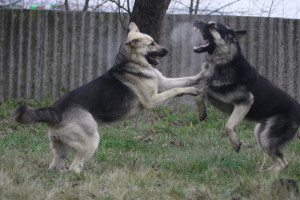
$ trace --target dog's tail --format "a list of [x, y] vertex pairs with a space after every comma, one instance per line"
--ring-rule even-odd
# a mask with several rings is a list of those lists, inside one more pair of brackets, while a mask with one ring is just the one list
[[14, 112], [13, 116], [16, 122], [21, 123], [27, 124], [31, 124], [39, 122], [53, 123], [57, 123], [61, 121], [59, 116], [54, 112], [53, 108], [47, 107], [49, 108], [42, 108], [35, 110], [27, 110], [26, 106], [24, 105], [19, 106]]

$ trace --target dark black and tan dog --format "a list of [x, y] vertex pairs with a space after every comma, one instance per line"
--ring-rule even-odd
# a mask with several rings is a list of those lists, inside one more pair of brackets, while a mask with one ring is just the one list
[[246, 34], [246, 31], [235, 31], [219, 23], [211, 22], [205, 23], [196, 20], [193, 25], [195, 29], [201, 33], [204, 39], [200, 45], [194, 48], [194, 52], [199, 53], [207, 52], [207, 62], [202, 66], [201, 77], [204, 82], [203, 93], [197, 97], [200, 121], [206, 117], [206, 111], [204, 102], [205, 100], [221, 111], [231, 116], [226, 125], [226, 131], [234, 148], [237, 153], [240, 149], [241, 143], [234, 129], [244, 119], [257, 122], [255, 129], [255, 135], [258, 143], [266, 154], [272, 158], [274, 165], [267, 170], [281, 171], [285, 169], [288, 165], [283, 153], [285, 147], [295, 138], [300, 121], [300, 106], [294, 99], [257, 72], [248, 62], [244, 57], [239, 46], [238, 39]]
[[190, 77], [178, 78], [166, 78], [157, 70], [151, 66], [159, 64], [157, 57], [163, 57], [168, 53], [167, 49], [155, 43], [150, 36], [139, 32], [138, 28], [133, 22], [129, 26], [129, 32], [127, 37], [120, 47], [115, 64], [111, 69], [96, 79], [74, 90], [58, 99], [52, 106], [35, 110], [27, 110], [24, 105], [15, 110], [15, 120], [20, 123], [29, 123], [44, 122], [48, 124], [48, 130], [51, 148], [53, 149], [54, 157], [49, 169], [60, 170], [63, 161], [72, 149], [75, 151], [74, 159], [69, 169], [78, 173], [82, 171], [84, 163], [93, 155], [98, 146], [100, 137], [98, 131], [98, 126], [104, 126], [133, 117], [139, 113], [144, 109], [151, 110], [159, 107], [178, 96], [187, 95], [199, 95], [201, 91], [194, 87], [186, 87], [193, 85], [198, 84], [200, 75]]

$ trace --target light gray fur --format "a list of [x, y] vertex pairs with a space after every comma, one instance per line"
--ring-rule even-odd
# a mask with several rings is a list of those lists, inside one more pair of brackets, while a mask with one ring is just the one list
[[[277, 155], [273, 148], [277, 141], [275, 140], [271, 137], [268, 135], [272, 132], [271, 128], [276, 125], [278, 116], [274, 116], [261, 123], [257, 123], [254, 131], [257, 142], [266, 154], [272, 158], [273, 164], [270, 168], [266, 169], [268, 170], [266, 171], [273, 170], [277, 172], [284, 170], [287, 166], [288, 168], [288, 163], [283, 156], [283, 152], [286, 146], [288, 146], [290, 143], [294, 138], [292, 138], [288, 141], [279, 146], [276, 146], [276, 150], [282, 153], [281, 157]], [[264, 159], [264, 160], [261, 167], [260, 166], [260, 170], [261, 172], [265, 163], [266, 159]], [[291, 129], [297, 129], [297, 127], [291, 127]], [[295, 136], [296, 138], [296, 133]]]
[[66, 158], [70, 151], [70, 150], [74, 150], [74, 159], [69, 169], [79, 174], [83, 168], [84, 163], [93, 155], [97, 148], [100, 138], [98, 131], [98, 127], [96, 122], [91, 114], [85, 110], [79, 108], [75, 108], [67, 112], [64, 117], [64, 121], [58, 124], [52, 125], [48, 125], [48, 132], [50, 141], [50, 145], [53, 151], [54, 157], [49, 169], [56, 170], [60, 169], [64, 159]]

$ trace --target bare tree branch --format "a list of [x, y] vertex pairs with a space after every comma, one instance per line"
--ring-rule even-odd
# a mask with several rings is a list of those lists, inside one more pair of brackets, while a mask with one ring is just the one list
[[[126, 30], [127, 30], [127, 27], [124, 25], [123, 20], [121, 16], [121, 7], [117, 7], [119, 8], [118, 11], [119, 20], [123, 29]], [[129, 19], [131, 15], [131, 13], [127, 13], [129, 14]]]
[[127, 0], [127, 3], [128, 13], [131, 14], [130, 8], [130, 4], [129, 0]]
[[[128, 21], [126, 15], [123, 14], [122, 10], [123, 10], [128, 13], [129, 17], [129, 21], [130, 21], [131, 15], [130, 5], [130, 1], [128, 0], [124, 0], [122, 5], [121, 0], [107, 0], [109, 1], [116, 4], [117, 6], [117, 11], [120, 23], [121, 23], [123, 29], [126, 30], [127, 30], [127, 26], [124, 25], [124, 21]], [[127, 4], [125, 7], [125, 3]]]
[[237, 2], [241, 0], [237, 0], [233, 2], [232, 2], [217, 9], [207, 14], [210, 15], [213, 13], [217, 12], [223, 8], [224, 8]]
[[105, 0], [103, 3], [99, 4], [94, 7], [93, 11], [97, 10], [98, 8], [102, 6], [110, 0]]
[[9, 7], [10, 6], [18, 3], [22, 1], [21, 0], [17, 0], [17, 1], [10, 3], [6, 5], [0, 5], [0, 9], [2, 7]]
[[[209, 4], [203, 5], [205, 4], [202, 4], [204, 8], [202, 10], [201, 14], [204, 14], [202, 13], [207, 14], [207, 12], [211, 12], [211, 11], [208, 7], [210, 6], [211, 2], [210, 0], [208, 3]], [[221, 14], [223, 13], [220, 12], [216, 12]]]
[[[119, 8], [124, 10], [128, 13], [130, 13], [130, 9], [129, 11], [127, 7], [126, 9], [123, 5], [122, 6], [120, 0], [108, 0], [111, 2], [115, 3]], [[128, 2], [129, 4], [129, 1]], [[128, 6], [129, 8], [129, 5]]]
[[[186, 5], [181, 2], [178, 1], [177, 3], [189, 9], [190, 7]], [[191, 0], [191, 1], [192, 1], [193, 0]]]
[[272, 8], [274, 1], [272, 0], [271, 5], [269, 10], [268, 17], [270, 17], [272, 9]]

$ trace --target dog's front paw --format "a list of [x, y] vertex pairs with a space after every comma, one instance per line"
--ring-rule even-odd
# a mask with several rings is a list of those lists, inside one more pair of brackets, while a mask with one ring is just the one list
[[202, 93], [202, 90], [197, 89], [199, 88], [191, 87], [186, 88], [188, 89], [188, 90], [187, 94], [191, 95], [196, 96]]

